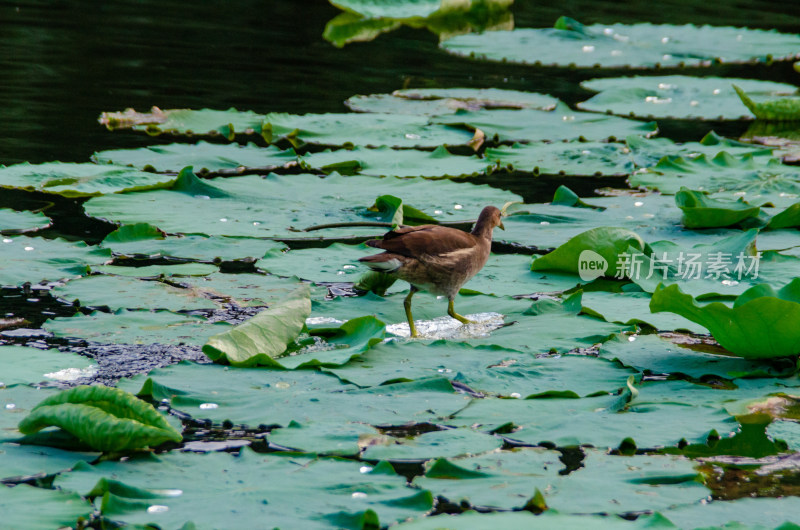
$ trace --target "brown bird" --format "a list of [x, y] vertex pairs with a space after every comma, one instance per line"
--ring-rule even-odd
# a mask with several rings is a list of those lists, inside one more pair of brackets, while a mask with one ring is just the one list
[[460, 288], [484, 266], [490, 254], [493, 228], [497, 227], [504, 229], [501, 219], [501, 210], [492, 206], [487, 206], [482, 211], [471, 233], [452, 228], [435, 225], [401, 226], [386, 233], [382, 239], [366, 241], [367, 246], [383, 249], [383, 253], [359, 259], [373, 270], [386, 273], [410, 283], [410, 292], [403, 302], [412, 337], [418, 336], [411, 312], [411, 298], [418, 290], [425, 290], [435, 295], [445, 295], [449, 299], [447, 314], [465, 324], [473, 322], [454, 311], [454, 299]]

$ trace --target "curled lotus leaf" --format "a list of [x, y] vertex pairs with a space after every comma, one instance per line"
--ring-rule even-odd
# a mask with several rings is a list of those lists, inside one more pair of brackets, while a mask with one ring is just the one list
[[736, 85], [732, 85], [734, 89], [744, 105], [759, 119], [773, 121], [793, 121], [800, 120], [800, 97], [797, 97], [796, 90], [792, 95], [795, 97], [786, 97], [761, 101], [754, 101], [752, 94]]
[[706, 194], [685, 188], [681, 188], [675, 196], [676, 205], [683, 211], [682, 223], [688, 228], [694, 229], [727, 227], [737, 225], [749, 220], [756, 220], [760, 213], [760, 207], [751, 205], [740, 199], [736, 201], [710, 199]]
[[610, 68], [628, 67], [643, 68], [678, 66], [710, 66], [713, 62], [730, 63], [769, 62], [776, 60], [790, 60], [798, 56], [800, 48], [800, 35], [742, 28], [687, 25], [627, 24], [595, 24], [587, 26], [567, 17], [560, 17], [552, 28], [535, 29], [524, 28], [503, 32], [460, 35], [439, 44], [446, 52], [486, 60], [541, 65]]
[[667, 311], [678, 314], [707, 328], [718, 343], [734, 355], [746, 358], [759, 359], [797, 355], [800, 351], [800, 278], [796, 278], [777, 292], [769, 284], [762, 284], [752, 287], [736, 298], [732, 307], [716, 302], [700, 306], [691, 295], [683, 293], [678, 285], [659, 286], [653, 294], [649, 308], [654, 312]]
[[55, 426], [69, 432], [95, 449], [103, 451], [123, 451], [158, 445], [167, 441], [180, 442], [182, 437], [155, 408], [128, 392], [100, 385], [94, 386], [81, 385], [67, 390], [47, 398], [34, 407], [29, 415], [21, 421], [18, 428], [24, 434], [33, 434], [46, 427]]

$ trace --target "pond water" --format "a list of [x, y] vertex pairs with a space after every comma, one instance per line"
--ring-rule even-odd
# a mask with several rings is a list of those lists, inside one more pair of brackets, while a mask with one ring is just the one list
[[[596, 72], [483, 63], [456, 58], [438, 49], [436, 36], [426, 31], [402, 28], [368, 43], [356, 43], [339, 50], [321, 38], [326, 23], [340, 12], [325, 1], [242, 1], [233, 3], [132, 0], [102, 3], [64, 0], [52, 1], [4, 2], [0, 10], [0, 164], [54, 161], [86, 161], [95, 150], [153, 144], [152, 138], [110, 134], [95, 121], [102, 111], [159, 108], [230, 108], [260, 112], [345, 112], [342, 101], [355, 94], [383, 93], [405, 87], [497, 87], [548, 93], [574, 104], [589, 93], [579, 88], [578, 81], [596, 76]], [[771, 0], [726, 2], [723, 8], [702, 1], [660, 1], [656, 10], [650, 1], [625, 2], [587, 1], [519, 1], [512, 7], [516, 27], [550, 27], [560, 15], [567, 15], [586, 24], [620, 22], [685, 23], [746, 26], [792, 32], [800, 30], [800, 8], [791, 2]], [[776, 68], [726, 66], [696, 73], [710, 75], [742, 76], [789, 82], [796, 78], [789, 64]], [[662, 134], [699, 139], [707, 131], [695, 125], [661, 123]], [[732, 136], [745, 129], [739, 123], [716, 131]], [[620, 75], [610, 70], [599, 75]]]

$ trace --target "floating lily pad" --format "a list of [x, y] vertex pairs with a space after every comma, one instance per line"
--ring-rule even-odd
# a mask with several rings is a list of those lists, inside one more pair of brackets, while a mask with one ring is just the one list
[[58, 317], [44, 323], [43, 328], [59, 337], [74, 337], [102, 343], [131, 344], [191, 344], [201, 346], [209, 337], [231, 327], [226, 323], [208, 323], [203, 318], [173, 313], [168, 311], [139, 311], [121, 310], [113, 313], [95, 312], [89, 315], [78, 314], [71, 317]]
[[564, 104], [559, 102], [553, 111], [544, 111], [531, 109], [515, 110], [495, 110], [459, 111], [454, 114], [433, 117], [431, 122], [465, 128], [472, 131], [479, 129], [488, 136], [502, 142], [525, 142], [571, 140], [594, 140], [598, 141], [635, 135], [649, 136], [657, 132], [656, 122], [644, 123], [619, 117], [574, 111]]
[[657, 335], [639, 335], [609, 341], [603, 344], [599, 352], [602, 357], [616, 360], [623, 364], [644, 372], [674, 375], [682, 374], [698, 379], [710, 376], [732, 379], [746, 377], [782, 376], [787, 374], [778, 369], [761, 361], [701, 352], [672, 342]]
[[582, 292], [581, 304], [583, 313], [600, 317], [607, 321], [630, 325], [643, 323], [659, 330], [687, 330], [691, 332], [703, 334], [707, 333], [706, 328], [678, 315], [651, 313], [649, 308], [650, 294], [641, 292], [615, 293], [599, 291]]
[[[23, 445], [7, 443], [0, 443], [0, 479], [40, 475], [50, 475], [70, 469], [79, 462], [89, 463], [95, 461], [101, 453], [67, 451], [60, 449], [38, 446]], [[4, 502], [0, 499], [0, 506]]]
[[[123, 462], [104, 462], [94, 466], [83, 466], [57, 479], [60, 489], [103, 496], [100, 512], [107, 518], [131, 524], [176, 528], [195, 523], [200, 527], [260, 527], [266, 521], [274, 527], [291, 527], [301, 522], [304, 528], [314, 529], [347, 527], [354, 528], [372, 525], [388, 524], [427, 512], [434, 502], [429, 492], [407, 488], [405, 478], [396, 474], [390, 466], [384, 465], [362, 471], [363, 463], [334, 459], [317, 459], [313, 456], [272, 454], [262, 455], [245, 447], [238, 456], [225, 453], [192, 454], [176, 452], [127, 460]], [[220, 496], [234, 495], [235, 502], [222, 508], [218, 501]], [[313, 502], [297, 503], [299, 495]], [[207, 481], [208, 476], [217, 476], [219, 480]]]
[[363, 444], [364, 446], [379, 440], [393, 441], [392, 437], [381, 435], [378, 429], [359, 423], [349, 423], [313, 422], [302, 425], [293, 421], [285, 428], [273, 429], [269, 435], [269, 441], [271, 445], [298, 451], [324, 455], [359, 455]]
[[68, 197], [83, 197], [150, 189], [169, 188], [174, 182], [176, 177], [168, 175], [159, 175], [133, 169], [129, 167], [86, 163], [49, 162], [44, 164], [33, 164], [25, 163], [0, 168], [0, 187], [11, 188], [56, 194]]
[[795, 279], [777, 292], [766, 283], [750, 288], [736, 299], [732, 308], [716, 302], [699, 307], [690, 295], [684, 294], [677, 285], [659, 288], [654, 292], [650, 307], [653, 312], [666, 311], [675, 312], [708, 328], [716, 340], [730, 352], [741, 357], [759, 359], [800, 354], [800, 327], [792, 324], [800, 318], [800, 279]]
[[535, 143], [524, 145], [503, 146], [496, 148], [488, 148], [484, 155], [488, 160], [496, 161], [499, 166], [523, 172], [531, 172], [535, 175], [543, 174], [581, 176], [627, 175], [633, 172], [634, 166], [629, 155], [629, 148], [620, 144], [595, 142], [557, 142], [553, 143]]
[[40, 402], [46, 397], [56, 394], [57, 390], [45, 387], [37, 388], [23, 384], [12, 385], [0, 387], [0, 440], [4, 441], [13, 442], [22, 436], [17, 428], [20, 421]]
[[656, 165], [663, 156], [683, 157], [689, 160], [702, 154], [709, 158], [713, 158], [723, 151], [734, 156], [749, 154], [753, 156], [754, 161], [768, 162], [773, 156], [773, 148], [741, 142], [722, 137], [711, 131], [698, 142], [676, 143], [666, 138], [646, 138], [639, 136], [630, 136], [626, 138], [626, 142], [631, 152], [630, 156], [636, 166], [644, 168]]
[[50, 240], [41, 238], [18, 236], [20, 237], [3, 237], [0, 241], [0, 256], [5, 265], [0, 270], [0, 285], [19, 285], [25, 282], [37, 283], [43, 280], [56, 281], [61, 279], [74, 277], [88, 273], [90, 265], [102, 264], [111, 258], [110, 250], [91, 247], [82, 242], [70, 242], [59, 238]]
[[[429, 464], [425, 477], [416, 477], [413, 483], [445, 498], [453, 504], [467, 503], [474, 507], [505, 510], [522, 508], [536, 490], [542, 492], [547, 506], [561, 513], [620, 513], [650, 510], [661, 510], [677, 505], [694, 503], [708, 496], [709, 490], [700, 483], [698, 474], [690, 460], [668, 456], [611, 456], [595, 450], [589, 450], [580, 468], [565, 476], [558, 475], [560, 464], [557, 452], [525, 448], [501, 453], [468, 458], [441, 460]], [[586, 487], [595, 493], [590, 496], [585, 496]], [[575, 499], [583, 494], [579, 503]]]
[[129, 256], [134, 255], [143, 255], [151, 258], [166, 257], [189, 259], [201, 261], [229, 261], [263, 255], [266, 251], [285, 249], [285, 245], [269, 240], [234, 237], [210, 237], [195, 235], [172, 237], [165, 237], [163, 233], [155, 227], [145, 222], [131, 225], [124, 225], [107, 236], [101, 243], [101, 247], [110, 249], [116, 254]]
[[583, 530], [635, 530], [647, 528], [652, 528], [656, 524], [663, 524], [664, 517], [659, 514], [651, 515], [641, 515], [634, 521], [623, 519], [614, 515], [576, 515], [559, 513], [550, 509], [539, 515], [527, 511], [493, 512], [483, 513], [469, 510], [456, 515], [450, 514], [443, 514], [416, 519], [396, 525], [398, 530], [439, 530], [443, 528], [450, 530], [479, 530], [487, 528], [524, 528], [539, 524], [549, 526], [553, 528], [579, 528]]
[[335, 17], [326, 24], [323, 37], [337, 47], [342, 47], [348, 43], [371, 41], [379, 35], [406, 26], [414, 28], [425, 28], [442, 38], [463, 33], [509, 29], [513, 27], [513, 17], [508, 8], [512, 2], [508, 0], [471, 0], [455, 2], [444, 2], [427, 0], [408, 2], [385, 2], [381, 3], [344, 0], [335, 4], [346, 11]]
[[175, 144], [152, 146], [135, 149], [121, 149], [96, 152], [91, 159], [98, 164], [112, 164], [135, 167], [139, 169], [151, 169], [158, 172], [168, 172], [177, 173], [186, 166], [193, 166], [198, 173], [234, 173], [265, 172], [294, 165], [298, 159], [293, 149], [281, 150], [274, 146], [260, 147], [252, 143], [243, 146], [236, 144], [215, 144], [202, 141], [193, 144]]
[[444, 458], [473, 455], [498, 450], [503, 444], [503, 439], [466, 428], [423, 433], [411, 439], [399, 440], [392, 444], [378, 444], [367, 447], [363, 454], [363, 458], [374, 460], [399, 461], [415, 461], [428, 460], [432, 458]]
[[434, 148], [440, 146], [455, 146], [466, 145], [473, 139], [473, 134], [463, 129], [442, 125], [430, 124], [427, 117], [410, 115], [371, 113], [342, 113], [294, 115], [282, 113], [272, 113], [265, 116], [263, 134], [272, 144], [284, 139], [297, 148], [306, 144], [337, 146], [358, 146], [375, 147], [386, 146], [400, 148]]
[[774, 60], [789, 60], [797, 56], [800, 49], [800, 36], [769, 31], [730, 27], [657, 25], [646, 23], [629, 25], [623, 24], [596, 24], [587, 26], [566, 17], [560, 17], [554, 28], [542, 29], [519, 28], [512, 31], [461, 35], [443, 42], [439, 45], [447, 52], [486, 60], [545, 65], [613, 68], [618, 67], [651, 68], [657, 66], [709, 66], [714, 61], [726, 63], [767, 62]]
[[48, 381], [69, 379], [70, 374], [78, 375], [92, 372], [90, 368], [95, 366], [88, 358], [73, 354], [59, 352], [55, 349], [43, 350], [31, 347], [15, 346], [0, 346], [0, 363], [3, 367], [3, 373], [0, 377], [0, 386], [7, 386], [21, 384], [39, 383], [44, 381]]
[[757, 162], [750, 156], [735, 157], [723, 152], [712, 158], [701, 155], [692, 159], [679, 157], [668, 157], [662, 160], [655, 166], [636, 173], [628, 179], [631, 185], [657, 190], [666, 194], [675, 194], [682, 187], [713, 193], [725, 192], [730, 195], [734, 193], [752, 202], [752, 197], [764, 196], [766, 200], [782, 193], [792, 194], [796, 196], [800, 193], [800, 170], [795, 167], [783, 165], [778, 159], [772, 159], [767, 163]]
[[77, 302], [83, 307], [105, 307], [115, 311], [119, 309], [163, 309], [171, 311], [180, 311], [192, 309], [210, 309], [218, 306], [213, 301], [192, 290], [175, 287], [159, 281], [146, 281], [124, 276], [94, 275], [71, 281], [62, 286], [55, 287], [52, 291], [53, 295], [73, 303]]
[[[376, 183], [373, 177], [354, 176], [344, 177], [335, 173], [323, 178], [309, 174], [284, 176], [270, 174], [266, 178], [254, 175], [204, 182], [185, 169], [173, 189], [124, 195], [91, 199], [85, 205], [86, 212], [92, 215], [130, 224], [145, 222], [172, 233], [196, 234], [201, 233], [211, 236], [232, 236], [309, 238], [355, 236], [378, 236], [384, 228], [345, 225], [306, 233], [297, 231], [316, 225], [325, 224], [363, 222], [377, 194], [389, 194], [401, 197], [440, 220], [451, 218], [456, 214], [463, 219], [476, 218], [480, 210], [488, 204], [501, 205], [508, 201], [519, 200], [517, 195], [483, 185], [467, 185], [444, 181], [434, 183], [418, 179], [385, 179]], [[312, 196], [306, 192], [309, 188], [317, 190]]]
[[430, 153], [416, 150], [397, 150], [386, 147], [371, 149], [357, 147], [352, 150], [338, 150], [313, 153], [298, 158], [302, 168], [309, 170], [318, 169], [327, 174], [336, 171], [343, 174], [355, 174], [382, 177], [464, 178], [491, 173], [495, 167], [495, 162], [473, 156], [464, 156], [452, 155], [442, 146]]
[[241, 306], [260, 306], [269, 305], [284, 297], [298, 286], [300, 280], [295, 276], [284, 278], [273, 275], [238, 273], [234, 274], [217, 273], [207, 276], [180, 279], [180, 283], [190, 287], [192, 291], [215, 298], [221, 298], [228, 302], [233, 302]]
[[709, 503], [689, 505], [677, 507], [663, 513], [668, 519], [679, 527], [716, 527], [764, 529], [792, 528], [796, 523], [793, 514], [800, 510], [800, 499], [793, 496], [774, 498], [741, 498], [733, 501], [715, 500]]
[[181, 264], [159, 265], [151, 265], [139, 267], [116, 265], [100, 265], [91, 267], [92, 272], [113, 276], [121, 276], [135, 278], [144, 278], [148, 279], [169, 278], [174, 279], [188, 277], [206, 276], [218, 271], [218, 267], [214, 265], [201, 263], [179, 263]]
[[98, 121], [112, 131], [129, 129], [145, 132], [150, 135], [169, 134], [179, 136], [201, 136], [222, 137], [232, 141], [236, 134], [252, 135], [261, 133], [264, 116], [250, 111], [239, 111], [233, 108], [226, 111], [207, 109], [196, 110], [188, 109], [172, 109], [162, 110], [154, 106], [149, 113], [138, 113], [133, 108], [120, 112], [103, 112]]
[[650, 119], [661, 118], [724, 120], [753, 119], [748, 110], [740, 100], [733, 86], [738, 85], [760, 100], [782, 93], [793, 93], [797, 88], [791, 84], [737, 78], [674, 76], [644, 76], [594, 79], [582, 82], [581, 87], [600, 93], [587, 100], [576, 105], [581, 109]]
[[413, 341], [404, 343], [393, 342], [377, 345], [360, 357], [343, 366], [325, 369], [343, 380], [363, 387], [374, 386], [392, 382], [409, 381], [435, 376], [446, 377], [481, 393], [506, 397], [580, 397], [614, 392], [623, 387], [627, 379], [633, 372], [621, 369], [613, 364], [587, 356], [569, 355], [535, 358], [527, 354], [494, 345], [472, 346], [466, 343], [439, 340], [432, 342]]
[[0, 484], [0, 508], [4, 515], [4, 524], [14, 528], [23, 528], [33, 530], [51, 530], [52, 528], [75, 527], [79, 518], [86, 520], [93, 514], [94, 508], [91, 504], [76, 493], [35, 487], [28, 484], [21, 484], [12, 488]]
[[433, 115], [452, 114], [459, 110], [498, 109], [512, 109], [533, 108], [541, 110], [552, 110], [558, 102], [556, 98], [544, 94], [492, 88], [484, 89], [460, 88], [442, 88], [440, 89], [409, 89], [397, 90], [389, 94], [378, 94], [353, 96], [344, 102], [350, 109], [359, 112], [388, 112], [400, 114]]
[[17, 211], [5, 208], [0, 208], [0, 233], [5, 233], [38, 229], [48, 227], [51, 223], [50, 219], [42, 213], [38, 213], [23, 211]]

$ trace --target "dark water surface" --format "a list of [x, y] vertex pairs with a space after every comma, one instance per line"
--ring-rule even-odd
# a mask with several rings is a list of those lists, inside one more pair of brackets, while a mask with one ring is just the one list
[[[440, 86], [496, 87], [548, 92], [572, 104], [588, 95], [576, 84], [599, 73], [475, 62], [450, 56], [437, 48], [438, 38], [425, 30], [404, 29], [381, 36], [371, 43], [357, 43], [339, 50], [322, 39], [323, 26], [340, 11], [323, 1], [242, 0], [233, 2], [196, 2], [157, 0], [96, 2], [63, 0], [50, 2], [0, 2], [0, 164], [52, 161], [86, 161], [95, 150], [151, 144], [154, 140], [143, 135], [111, 134], [96, 123], [99, 113], [132, 107], [144, 111], [154, 105], [164, 108], [235, 108], [263, 113], [277, 111], [298, 113], [346, 111], [342, 101], [354, 94], [389, 92], [401, 87]], [[714, 2], [700, 1], [532, 1], [518, 0], [513, 8], [516, 27], [550, 27], [559, 15], [567, 15], [586, 23], [638, 22], [737, 25], [800, 33], [800, 2], [782, 0]], [[773, 67], [716, 67], [712, 70], [692, 71], [695, 75], [743, 76], [798, 83], [800, 78], [787, 64]], [[703, 125], [666, 123], [661, 126], [666, 135], [696, 139], [707, 131]], [[731, 124], [719, 133], [734, 135], [743, 130], [743, 124]], [[617, 75], [621, 72], [605, 72], [601, 75]]]

